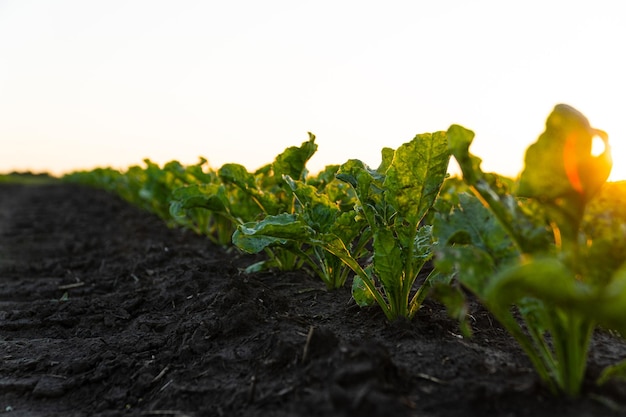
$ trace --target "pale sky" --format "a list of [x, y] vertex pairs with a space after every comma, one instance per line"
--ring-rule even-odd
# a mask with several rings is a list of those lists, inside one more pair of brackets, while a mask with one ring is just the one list
[[594, 127], [608, 131], [616, 162], [611, 179], [626, 179], [626, 130], [624, 126], [626, 90], [624, 48], [626, 33], [624, 6], [617, 0], [435, 1], [259, 0], [204, 1], [112, 0], [0, 0], [0, 172], [15, 170], [49, 171], [56, 174], [99, 166], [125, 168], [148, 158], [160, 163], [175, 159], [190, 165], [203, 155], [215, 169], [227, 162], [240, 162], [252, 170], [271, 161], [287, 146], [301, 145], [309, 131], [316, 135], [319, 150], [308, 165], [312, 173], [355, 157], [374, 167], [378, 165], [382, 147], [396, 148], [419, 133], [446, 130], [454, 122], [477, 132], [472, 152], [483, 158], [483, 169], [515, 177], [521, 171], [524, 151], [543, 130], [546, 117], [557, 103], [568, 103], [584, 113]]

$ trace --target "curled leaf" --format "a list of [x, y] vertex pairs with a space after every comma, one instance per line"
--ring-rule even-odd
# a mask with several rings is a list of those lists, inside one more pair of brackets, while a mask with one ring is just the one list
[[[575, 199], [582, 197], [584, 202], [588, 201], [600, 188], [608, 178], [612, 167], [612, 160], [607, 133], [591, 127], [586, 117], [575, 109], [565, 104], [558, 104], [546, 121], [546, 128], [535, 144], [528, 148], [525, 159], [525, 168], [520, 178], [519, 195], [529, 197], [553, 200], [560, 198]], [[594, 138], [600, 138], [604, 144], [604, 151], [598, 156], [592, 155], [592, 146]]]

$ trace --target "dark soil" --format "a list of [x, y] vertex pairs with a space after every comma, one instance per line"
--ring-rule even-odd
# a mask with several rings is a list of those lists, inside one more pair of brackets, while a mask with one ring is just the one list
[[626, 344], [604, 332], [595, 335], [584, 393], [579, 401], [553, 397], [541, 386], [529, 362], [511, 338], [478, 305], [472, 308], [474, 339], [461, 338], [456, 324], [439, 304], [429, 300], [413, 321], [389, 324], [378, 309], [359, 309], [351, 299], [348, 288], [328, 293], [320, 281], [304, 271], [246, 274], [241, 270], [256, 259], [217, 247], [191, 232], [167, 228], [163, 222], [102, 191], [59, 184], [40, 186], [0, 185], [0, 412], [13, 416], [106, 416], [129, 415], [158, 416], [532, 416], [614, 416], [626, 411], [626, 384], [613, 383], [598, 389], [593, 383], [602, 367], [626, 357]]

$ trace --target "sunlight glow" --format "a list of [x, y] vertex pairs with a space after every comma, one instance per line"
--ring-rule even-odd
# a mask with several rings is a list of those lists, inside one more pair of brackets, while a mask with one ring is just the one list
[[609, 177], [609, 181], [621, 181], [626, 180], [626, 145], [622, 142], [614, 141], [610, 141], [609, 143], [611, 150], [613, 161], [613, 166]]
[[595, 157], [596, 157], [600, 155], [605, 151], [606, 147], [603, 138], [598, 135], [597, 135], [592, 138], [592, 144], [591, 155]]

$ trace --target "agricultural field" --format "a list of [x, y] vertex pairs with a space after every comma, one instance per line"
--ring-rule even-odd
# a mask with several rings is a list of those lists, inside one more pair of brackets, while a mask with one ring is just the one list
[[[317, 147], [313, 134], [301, 146], [288, 148], [265, 167], [252, 173], [234, 162], [214, 171], [203, 161], [186, 167], [174, 161], [161, 167], [149, 161], [122, 172], [106, 169], [74, 173], [58, 181], [0, 181], [0, 411], [14, 416], [106, 416], [129, 415], [192, 416], [614, 416], [626, 414], [626, 343], [621, 335], [626, 333], [626, 184], [605, 182], [611, 165], [608, 148], [600, 155], [589, 154], [592, 136], [606, 137], [572, 108], [561, 105], [549, 116], [544, 133], [526, 154], [526, 167], [517, 181], [480, 171], [480, 160], [469, 151], [474, 133], [456, 124], [445, 132], [421, 134], [397, 149], [382, 149], [382, 164], [375, 170], [354, 159], [311, 176], [305, 164]], [[458, 160], [464, 178], [446, 177], [449, 158]]]

